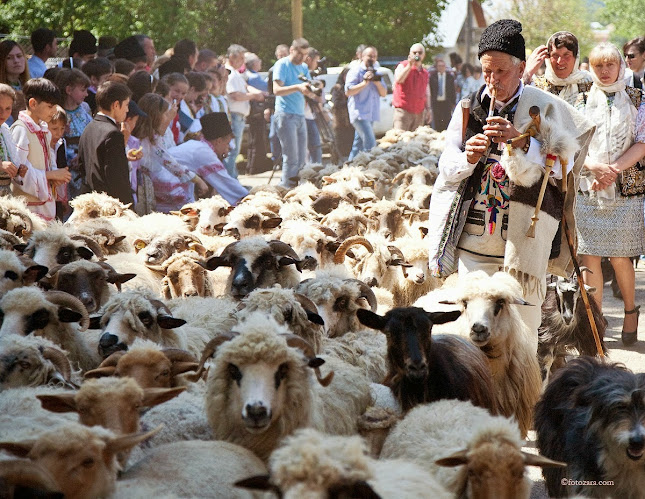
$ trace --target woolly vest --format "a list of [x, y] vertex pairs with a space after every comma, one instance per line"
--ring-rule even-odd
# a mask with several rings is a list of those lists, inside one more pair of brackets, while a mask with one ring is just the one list
[[[402, 84], [396, 83], [394, 87], [392, 105], [396, 108], [400, 108], [411, 113], [416, 114], [423, 112], [426, 102], [426, 89], [428, 85], [428, 71], [422, 68], [420, 71], [415, 65], [410, 71], [405, 81]], [[409, 61], [402, 61], [401, 65], [405, 67], [409, 64]]]

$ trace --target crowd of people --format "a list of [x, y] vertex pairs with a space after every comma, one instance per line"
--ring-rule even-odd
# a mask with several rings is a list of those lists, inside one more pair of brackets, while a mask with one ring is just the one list
[[[645, 36], [632, 39], [620, 49], [609, 43], [600, 43], [582, 63], [577, 38], [571, 32], [557, 32], [527, 57], [519, 22], [504, 19], [487, 27], [479, 43], [478, 67], [463, 63], [457, 54], [450, 54], [450, 69], [442, 57], [437, 57], [431, 69], [424, 67], [425, 47], [415, 42], [407, 58], [396, 67], [393, 85], [394, 129], [411, 130], [428, 123], [446, 134], [446, 147], [439, 164], [440, 173], [431, 204], [431, 226], [435, 228], [432, 260], [438, 274], [479, 269], [511, 271], [523, 284], [527, 301], [539, 306], [545, 294], [544, 275], [559, 257], [567, 265], [561, 216], [564, 211], [579, 241], [586, 282], [597, 289], [594, 298], [602, 305], [601, 257], [610, 258], [625, 305], [623, 343], [635, 342], [639, 311], [634, 301], [635, 279], [631, 258], [645, 253], [645, 221], [643, 215], [645, 136]], [[186, 39], [178, 41], [169, 55], [157, 56], [152, 38], [137, 34], [119, 42], [107, 36], [98, 40], [88, 31], [75, 31], [68, 57], [55, 65], [51, 63], [58, 50], [55, 32], [42, 28], [31, 33], [34, 55], [28, 58], [20, 44], [7, 39], [0, 41], [0, 190], [24, 197], [30, 209], [47, 220], [69, 216], [68, 200], [81, 193], [98, 189], [131, 204], [138, 214], [176, 210], [192, 200], [218, 193], [234, 206], [249, 192], [238, 180], [237, 160], [245, 127], [249, 123], [249, 174], [270, 169], [275, 162], [282, 164], [281, 186], [292, 189], [305, 162], [322, 162], [320, 133], [315, 117], [324, 99], [312, 78], [317, 72], [321, 54], [302, 38], [276, 48], [276, 61], [265, 80], [260, 74], [262, 61], [239, 44], [230, 45], [223, 57]], [[341, 161], [377, 145], [373, 125], [380, 117], [380, 100], [388, 91], [379, 68], [377, 47], [360, 45], [354, 60], [341, 72], [331, 92], [336, 143]], [[546, 151], [533, 133], [519, 137], [533, 123], [527, 110], [532, 106], [549, 110], [549, 119], [568, 132], [577, 150], [563, 148], [554, 164], [543, 201], [539, 236], [528, 245], [520, 235], [525, 229], [514, 215], [532, 209], [540, 184], [534, 174], [543, 170]], [[525, 312], [527, 322], [537, 328], [540, 306]], [[471, 100], [470, 108], [454, 108], [463, 97]], [[264, 140], [268, 122], [270, 126], [268, 145]]]

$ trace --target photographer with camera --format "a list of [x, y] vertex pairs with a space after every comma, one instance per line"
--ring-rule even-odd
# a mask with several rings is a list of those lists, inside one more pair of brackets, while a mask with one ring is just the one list
[[375, 66], [377, 62], [377, 51], [375, 47], [369, 46], [363, 50], [360, 64], [351, 68], [347, 75], [345, 90], [348, 100], [348, 108], [350, 120], [355, 130], [354, 140], [349, 158], [350, 162], [360, 151], [369, 150], [376, 146], [376, 140], [373, 129], [373, 122], [380, 120], [380, 97], [387, 96], [387, 90]]
[[428, 83], [429, 73], [422, 65], [425, 54], [425, 50], [422, 44], [416, 43], [411, 46], [407, 60], [403, 61], [396, 67], [394, 75], [393, 105], [394, 109], [393, 128], [408, 131], [413, 131], [424, 123], [424, 112], [429, 106], [429, 90]]
[[297, 185], [299, 171], [304, 166], [307, 147], [307, 131], [305, 119], [305, 97], [315, 98], [308, 82], [302, 82], [300, 76], [310, 80], [309, 69], [303, 62], [308, 55], [309, 43], [303, 37], [293, 41], [289, 50], [289, 56], [277, 61], [274, 67], [273, 80], [273, 91], [276, 96], [275, 109], [275, 124], [282, 151], [283, 161], [281, 186], [291, 189]]

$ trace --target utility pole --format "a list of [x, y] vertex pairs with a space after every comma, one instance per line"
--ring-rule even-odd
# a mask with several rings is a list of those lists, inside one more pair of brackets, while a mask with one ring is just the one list
[[465, 30], [465, 41], [466, 47], [465, 58], [465, 62], [469, 64], [471, 63], [471, 56], [472, 34], [472, 0], [466, 0], [467, 4], [467, 14], [464, 28]]
[[291, 5], [291, 9], [292, 29], [293, 39], [302, 38], [303, 36], [303, 27], [302, 4], [302, 0], [292, 0]]

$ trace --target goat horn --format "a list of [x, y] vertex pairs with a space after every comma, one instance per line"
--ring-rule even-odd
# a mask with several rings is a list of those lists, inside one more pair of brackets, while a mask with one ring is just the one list
[[167, 348], [160, 351], [172, 362], [192, 362], [197, 363], [198, 361], [191, 353], [187, 351], [182, 349], [171, 348]]
[[44, 297], [53, 304], [63, 306], [77, 311], [82, 315], [80, 323], [81, 327], [80, 331], [85, 331], [89, 327], [90, 319], [86, 308], [80, 300], [71, 294], [62, 291], [53, 290], [45, 292]]
[[[307, 359], [310, 363], [315, 360], [318, 359], [310, 343], [302, 337], [292, 334], [286, 334], [285, 336], [288, 347], [298, 348], [302, 350]], [[334, 371], [332, 371], [326, 376], [323, 378], [318, 365], [314, 366], [309, 366], [313, 368], [317, 380], [324, 388], [330, 384], [334, 376]]]
[[199, 364], [198, 368], [194, 375], [196, 381], [202, 375], [206, 361], [216, 353], [218, 347], [223, 343], [231, 340], [239, 334], [231, 331], [231, 332], [221, 334], [212, 339], [208, 342], [204, 348]]
[[107, 238], [106, 245], [107, 246], [111, 246], [115, 244], [116, 240], [116, 235], [110, 230], [106, 228], [96, 228], [94, 231], [95, 234], [102, 235], [106, 237]]
[[334, 255], [333, 263], [338, 264], [343, 263], [347, 252], [352, 246], [357, 245], [362, 245], [371, 253], [375, 252], [371, 244], [365, 237], [361, 236], [353, 236], [345, 240], [338, 248]]
[[73, 240], [77, 240], [85, 242], [88, 247], [95, 255], [100, 261], [104, 261], [105, 257], [103, 256], [103, 252], [99, 244], [95, 240], [88, 236], [79, 234], [76, 234], [69, 237]]
[[26, 238], [30, 237], [33, 231], [33, 223], [30, 217], [26, 214], [14, 209], [7, 209], [8, 213], [16, 216], [20, 218], [25, 223], [25, 227], [22, 231], [21, 235]]
[[345, 279], [346, 282], [353, 282], [357, 284], [361, 293], [361, 297], [363, 297], [367, 300], [371, 310], [374, 312], [376, 312], [378, 305], [376, 297], [372, 289], [364, 282], [357, 279]]
[[69, 360], [65, 354], [60, 350], [56, 348], [52, 347], [41, 347], [41, 352], [44, 358], [48, 360], [55, 366], [58, 371], [63, 377], [66, 382], [70, 382], [71, 374], [71, 368]]

